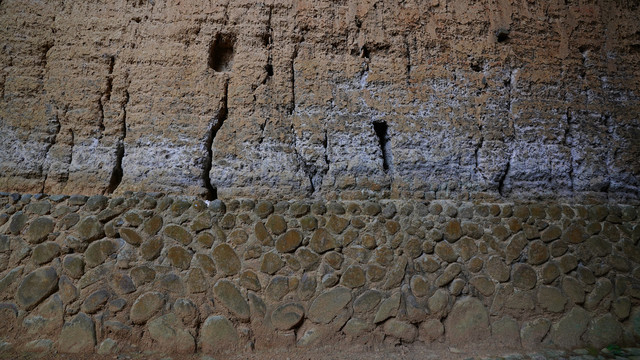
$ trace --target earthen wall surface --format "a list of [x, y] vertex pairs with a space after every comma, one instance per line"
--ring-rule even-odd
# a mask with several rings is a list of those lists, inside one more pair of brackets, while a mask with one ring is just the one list
[[639, 87], [640, 81], [640, 11], [637, 1], [444, 1], [196, 1], [132, 0], [75, 2], [4, 0], [0, 4], [0, 191], [38, 193], [121, 194], [128, 190], [196, 195], [212, 198], [254, 197], [403, 198], [550, 198], [561, 197], [638, 198], [640, 163]]

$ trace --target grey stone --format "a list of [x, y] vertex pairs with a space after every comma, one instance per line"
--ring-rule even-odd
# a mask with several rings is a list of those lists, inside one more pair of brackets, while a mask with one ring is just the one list
[[551, 343], [556, 346], [569, 349], [579, 347], [583, 345], [581, 338], [582, 335], [585, 331], [590, 320], [589, 313], [579, 306], [574, 306], [570, 311], [551, 327], [550, 334], [549, 334]]
[[65, 323], [60, 334], [58, 342], [58, 351], [65, 353], [86, 353], [93, 352], [96, 341], [96, 336], [94, 322], [89, 316], [83, 313], [79, 313], [71, 320]]
[[588, 310], [595, 310], [598, 305], [602, 300], [606, 296], [613, 290], [613, 286], [610, 280], [606, 278], [601, 278], [597, 280], [595, 287], [593, 291], [587, 295], [585, 302], [585, 308]]
[[234, 275], [238, 273], [241, 269], [241, 263], [239, 258], [235, 251], [228, 244], [224, 244], [224, 243], [219, 245], [213, 250], [212, 255], [214, 261], [216, 265], [217, 270], [223, 274], [228, 275]]
[[11, 220], [9, 226], [9, 231], [10, 231], [12, 235], [19, 235], [26, 225], [28, 220], [28, 216], [21, 211], [19, 211], [12, 215]]
[[79, 291], [73, 283], [68, 277], [63, 275], [60, 278], [58, 283], [59, 293], [62, 299], [65, 304], [69, 304], [77, 299], [79, 295]]
[[30, 310], [57, 290], [58, 278], [56, 271], [53, 267], [44, 267], [36, 270], [27, 275], [22, 281], [19, 286], [16, 295], [16, 303], [27, 310]]
[[193, 241], [193, 237], [188, 230], [183, 227], [175, 224], [171, 224], [164, 227], [164, 234], [169, 237], [179, 242], [184, 245], [188, 245]]
[[204, 322], [200, 332], [200, 347], [204, 353], [218, 353], [224, 351], [232, 350], [236, 346], [239, 340], [239, 337], [236, 330], [231, 322], [223, 316], [216, 316], [209, 316]]
[[128, 243], [135, 246], [138, 246], [143, 243], [143, 239], [137, 231], [138, 230], [127, 228], [121, 228], [119, 231], [120, 236]]
[[272, 300], [277, 301], [281, 300], [289, 291], [289, 282], [287, 277], [283, 276], [275, 276], [271, 278], [271, 279], [265, 290], [267, 297]]
[[320, 294], [312, 303], [308, 312], [308, 318], [315, 323], [327, 324], [333, 320], [338, 314], [352, 299], [351, 291], [347, 288], [343, 287], [335, 287]]
[[489, 277], [482, 275], [479, 276], [476, 276], [470, 279], [470, 284], [476, 288], [484, 296], [489, 296], [493, 294], [495, 290], [495, 285]]
[[136, 299], [131, 308], [130, 313], [130, 320], [135, 324], [143, 324], [159, 311], [163, 306], [165, 302], [164, 296], [158, 292], [147, 292]]
[[270, 215], [265, 225], [267, 229], [268, 229], [272, 232], [271, 233], [275, 235], [279, 235], [283, 233], [287, 230], [287, 226], [286, 222], [282, 216], [278, 215]]
[[513, 283], [516, 288], [527, 290], [531, 289], [536, 286], [537, 282], [537, 276], [535, 270], [530, 266], [526, 264], [519, 263], [513, 265], [512, 270], [512, 275]]
[[39, 202], [31, 203], [26, 206], [25, 209], [28, 212], [39, 215], [45, 215], [49, 213], [51, 209], [52, 205], [49, 201], [41, 201]]
[[510, 347], [518, 347], [520, 344], [520, 328], [516, 320], [508, 316], [506, 316], [491, 324], [491, 332], [493, 340], [499, 344], [503, 346]]
[[173, 310], [176, 316], [183, 324], [187, 325], [192, 324], [198, 320], [198, 309], [194, 303], [190, 299], [182, 298], [178, 298], [174, 303]]
[[279, 330], [287, 330], [291, 329], [300, 323], [305, 313], [304, 308], [301, 304], [295, 303], [288, 303], [279, 306], [274, 310], [271, 316], [271, 321], [275, 328]]
[[283, 267], [285, 263], [279, 255], [274, 252], [269, 252], [264, 254], [262, 258], [260, 270], [268, 274], [273, 275]]
[[389, 320], [384, 324], [383, 329], [385, 334], [399, 339], [404, 342], [409, 343], [413, 342], [416, 338], [418, 334], [417, 328], [413, 325], [409, 323], [402, 321], [398, 320], [394, 318]]
[[90, 314], [94, 313], [98, 311], [102, 308], [104, 304], [106, 304], [110, 296], [109, 292], [103, 289], [94, 292], [87, 297], [84, 301], [81, 307], [81, 311], [85, 313]]
[[37, 265], [45, 264], [49, 262], [55, 258], [60, 254], [60, 247], [57, 243], [53, 242], [48, 242], [37, 245], [33, 250], [32, 257], [32, 261]]
[[86, 201], [85, 206], [85, 210], [93, 212], [94, 211], [98, 211], [103, 209], [107, 207], [108, 202], [108, 198], [106, 196], [100, 195], [94, 195], [89, 197]]
[[545, 318], [541, 318], [526, 322], [525, 322], [520, 330], [520, 334], [522, 345], [525, 349], [537, 349], [541, 347], [543, 338], [545, 337], [549, 330], [551, 326], [551, 321]]
[[172, 292], [180, 295], [184, 293], [184, 283], [181, 276], [174, 273], [169, 273], [159, 276], [156, 282], [156, 285], [165, 290], [169, 292]]
[[545, 262], [549, 259], [549, 252], [547, 246], [541, 241], [537, 240], [533, 241], [529, 244], [528, 253], [528, 262], [533, 265], [537, 265], [541, 264]]
[[449, 295], [447, 291], [443, 289], [438, 289], [428, 300], [428, 307], [432, 314], [440, 314], [444, 315], [444, 311], [445, 311], [449, 301]]
[[565, 306], [567, 302], [567, 299], [558, 288], [549, 286], [542, 286], [538, 288], [537, 296], [538, 302], [543, 309], [551, 312], [560, 313], [564, 311]]
[[391, 317], [396, 316], [400, 305], [401, 297], [401, 293], [394, 293], [388, 298], [381, 302], [379, 307], [374, 318], [374, 323], [379, 323]]
[[562, 280], [562, 289], [564, 293], [568, 295], [571, 300], [575, 303], [580, 304], [584, 302], [585, 296], [584, 285], [578, 280], [570, 276], [565, 276]]
[[146, 240], [140, 245], [139, 250], [140, 255], [144, 260], [151, 261], [157, 258], [160, 254], [163, 248], [164, 244], [163, 240], [159, 237], [155, 237], [150, 239]]
[[48, 235], [53, 232], [54, 226], [55, 225], [52, 219], [48, 217], [38, 217], [30, 224], [28, 228], [26, 233], [26, 237], [29, 242], [33, 244], [37, 244], [47, 239]]
[[385, 283], [384, 281], [383, 288], [386, 290], [395, 289], [401, 282], [403, 280], [406, 273], [405, 270], [408, 264], [408, 260], [404, 257], [399, 257], [391, 268], [387, 273]]
[[382, 293], [377, 290], [370, 289], [361, 294], [354, 302], [353, 306], [354, 312], [359, 313], [366, 313], [372, 311], [379, 304], [382, 299]]
[[76, 232], [81, 241], [89, 242], [103, 238], [105, 235], [103, 225], [99, 222], [97, 218], [93, 216], [89, 216], [81, 220], [76, 226]]
[[522, 253], [522, 251], [526, 246], [528, 244], [528, 240], [526, 238], [523, 233], [518, 233], [513, 236], [510, 241], [506, 248], [505, 254], [506, 256], [506, 260], [507, 264], [511, 264], [512, 262], [520, 257]]
[[131, 277], [125, 274], [120, 273], [116, 273], [111, 276], [110, 281], [112, 287], [117, 293], [122, 294], [128, 294], [136, 291], [136, 287]]
[[98, 355], [106, 355], [114, 353], [118, 352], [117, 351], [117, 342], [110, 338], [108, 338], [104, 340], [98, 345], [97, 351]]
[[423, 276], [419, 275], [415, 275], [411, 277], [410, 284], [411, 289], [413, 294], [418, 297], [422, 297], [426, 296], [429, 290], [429, 285], [427, 281]]
[[277, 250], [281, 253], [285, 253], [295, 251], [302, 241], [303, 236], [301, 232], [295, 229], [288, 230], [286, 233], [276, 240], [275, 246]]
[[179, 245], [175, 245], [168, 249], [166, 256], [172, 266], [181, 270], [185, 270], [189, 269], [191, 262], [192, 258], [192, 254], [187, 250], [183, 247]]
[[96, 241], [90, 244], [87, 248], [84, 255], [85, 261], [87, 266], [91, 268], [99, 265], [103, 263], [108, 257], [116, 252], [118, 246], [115, 240], [107, 239]]
[[249, 291], [248, 294], [250, 309], [252, 316], [259, 318], [264, 318], [266, 314], [266, 305], [262, 299], [257, 295], [253, 292]]
[[47, 353], [52, 351], [54, 343], [51, 339], [36, 339], [25, 344], [23, 348], [27, 352], [34, 352]]
[[374, 327], [374, 325], [362, 319], [355, 318], [351, 318], [346, 324], [342, 330], [345, 334], [352, 337], [356, 337], [370, 332]]
[[298, 293], [301, 300], [308, 300], [312, 298], [315, 294], [316, 289], [317, 285], [317, 282], [314, 276], [307, 274], [309, 273], [304, 273], [301, 279], [299, 288]]
[[214, 293], [216, 297], [222, 304], [226, 308], [236, 316], [242, 320], [249, 320], [250, 314], [250, 309], [248, 303], [234, 284], [227, 280], [221, 279], [223, 280], [218, 280], [214, 286]]
[[465, 297], [457, 300], [447, 318], [445, 322], [445, 332], [448, 341], [452, 344], [467, 344], [486, 339], [490, 333], [489, 329], [488, 312], [482, 303], [477, 299], [470, 297]]
[[447, 266], [442, 274], [435, 280], [435, 284], [438, 288], [446, 285], [450, 283], [462, 270], [462, 266], [457, 263], [452, 263]]
[[486, 267], [487, 271], [492, 278], [499, 282], [505, 282], [509, 280], [510, 276], [510, 271], [509, 266], [507, 266], [505, 262], [497, 255], [493, 255], [487, 260]]
[[612, 345], [621, 345], [623, 337], [623, 329], [621, 324], [616, 320], [612, 314], [608, 313], [592, 320], [587, 330], [586, 335], [590, 345], [598, 349], [604, 348], [605, 346]]
[[187, 354], [195, 352], [196, 346], [195, 339], [189, 332], [182, 328], [182, 325], [174, 313], [170, 313], [151, 320], [148, 324], [149, 335], [155, 342], [159, 349], [171, 353]]
[[459, 255], [455, 251], [453, 247], [447, 242], [438, 242], [435, 247], [435, 253], [443, 260], [450, 263], [454, 263], [458, 259]]
[[241, 274], [240, 279], [240, 285], [249, 290], [258, 291], [262, 290], [261, 289], [261, 285], [258, 276], [254, 271], [250, 270], [246, 270]]
[[335, 249], [337, 247], [337, 243], [334, 237], [328, 232], [322, 228], [318, 228], [314, 233], [309, 243], [309, 247], [315, 252], [320, 254], [325, 252], [331, 250]]
[[435, 319], [428, 319], [420, 325], [419, 332], [419, 338], [426, 343], [430, 343], [435, 341], [441, 338], [444, 333], [444, 326], [439, 320]]
[[612, 307], [612, 311], [615, 316], [620, 320], [624, 320], [629, 316], [631, 308], [631, 302], [630, 297], [624, 296], [618, 298], [613, 302]]

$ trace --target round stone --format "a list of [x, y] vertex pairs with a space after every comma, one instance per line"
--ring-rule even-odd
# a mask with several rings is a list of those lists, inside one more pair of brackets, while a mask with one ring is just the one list
[[35, 244], [39, 243], [45, 240], [48, 236], [54, 229], [54, 223], [52, 219], [48, 217], [39, 217], [32, 222], [29, 226], [26, 233], [27, 239], [30, 243]]
[[53, 267], [46, 267], [35, 270], [26, 276], [19, 285], [16, 294], [16, 303], [27, 310], [29, 310], [45, 299], [57, 289], [58, 281], [57, 273]]
[[239, 258], [235, 251], [227, 244], [220, 244], [213, 250], [212, 255], [217, 268], [221, 273], [228, 275], [235, 275], [240, 271], [241, 267], [241, 263]]
[[169, 248], [167, 252], [167, 256], [172, 266], [176, 267], [182, 270], [187, 270], [190, 266], [192, 255], [189, 251], [180, 246], [174, 246]]
[[282, 330], [287, 330], [291, 329], [300, 323], [304, 315], [304, 307], [297, 303], [290, 303], [281, 305], [274, 310], [271, 316], [271, 322], [277, 329]]
[[143, 324], [148, 320], [156, 313], [161, 309], [165, 302], [164, 298], [162, 294], [158, 292], [147, 292], [136, 299], [130, 310], [130, 317], [131, 321], [135, 324]]
[[276, 240], [275, 246], [277, 251], [281, 253], [286, 253], [290, 252], [295, 251], [302, 241], [302, 233], [297, 230], [293, 229], [286, 232], [286, 233]]
[[536, 286], [537, 280], [537, 276], [535, 271], [530, 265], [518, 263], [513, 266], [512, 271], [512, 275], [513, 283], [516, 288], [527, 290], [531, 289]]

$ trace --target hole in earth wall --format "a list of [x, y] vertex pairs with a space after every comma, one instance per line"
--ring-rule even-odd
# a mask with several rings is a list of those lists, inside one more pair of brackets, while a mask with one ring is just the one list
[[390, 168], [391, 162], [391, 153], [389, 137], [388, 132], [388, 124], [384, 121], [374, 121], [373, 124], [374, 130], [378, 139], [383, 161], [383, 169], [387, 172]]
[[231, 69], [233, 61], [235, 37], [229, 34], [218, 34], [210, 45], [208, 57], [208, 66], [216, 72], [225, 72]]

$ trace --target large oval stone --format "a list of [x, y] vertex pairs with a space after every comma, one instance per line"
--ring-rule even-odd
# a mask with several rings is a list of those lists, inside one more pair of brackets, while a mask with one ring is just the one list
[[79, 313], [70, 321], [64, 324], [59, 338], [58, 345], [59, 351], [65, 353], [71, 353], [92, 352], [96, 342], [95, 326], [93, 320], [87, 315], [83, 313]]
[[302, 305], [295, 303], [289, 303], [280, 306], [274, 310], [271, 316], [271, 321], [275, 328], [282, 330], [288, 330], [294, 327], [299, 324], [302, 319], [304, 315], [304, 309]]
[[452, 344], [460, 344], [483, 340], [487, 338], [490, 333], [488, 317], [488, 312], [480, 300], [470, 297], [466, 297], [457, 301], [454, 305], [450, 313], [447, 317], [445, 324], [445, 332], [448, 341]]
[[288, 231], [277, 240], [275, 245], [277, 250], [282, 253], [292, 252], [299, 246], [302, 240], [302, 235], [300, 231], [293, 229]]
[[53, 231], [54, 227], [54, 223], [52, 219], [48, 217], [39, 217], [32, 222], [27, 230], [27, 239], [30, 243], [35, 244], [39, 243], [45, 240], [49, 234]]
[[16, 295], [16, 300], [19, 305], [27, 310], [31, 309], [45, 299], [57, 289], [58, 279], [57, 273], [53, 267], [44, 267], [36, 270], [26, 276], [19, 285]]
[[239, 258], [233, 249], [227, 244], [224, 243], [219, 245], [213, 250], [212, 255], [214, 261], [216, 265], [218, 271], [219, 271], [226, 275], [235, 275], [240, 271], [241, 267], [241, 263]]
[[86, 242], [90, 242], [104, 237], [105, 235], [103, 225], [94, 216], [90, 216], [83, 219], [77, 224], [76, 229], [77, 234], [80, 239]]
[[331, 250], [337, 247], [337, 243], [334, 237], [328, 232], [325, 229], [321, 228], [316, 230], [309, 243], [310, 248], [317, 253], [322, 253]]
[[130, 314], [130, 318], [132, 322], [136, 324], [140, 324], [144, 323], [152, 317], [156, 313], [161, 309], [165, 302], [164, 298], [162, 294], [158, 292], [149, 292], [140, 296], [134, 303], [131, 308]]
[[311, 321], [322, 324], [327, 324], [351, 301], [352, 297], [351, 291], [345, 287], [336, 287], [324, 292], [317, 297], [310, 306], [308, 316]]
[[250, 315], [250, 309], [248, 303], [237, 288], [229, 280], [219, 280], [214, 286], [214, 294], [222, 304], [236, 316], [243, 320], [248, 320]]
[[193, 238], [191, 234], [183, 227], [179, 225], [174, 224], [170, 224], [165, 227], [164, 232], [165, 235], [185, 245], [191, 244]]
[[200, 333], [200, 347], [204, 353], [216, 353], [225, 350], [229, 350], [237, 345], [239, 338], [236, 330], [231, 322], [223, 316], [209, 316], [202, 326]]

